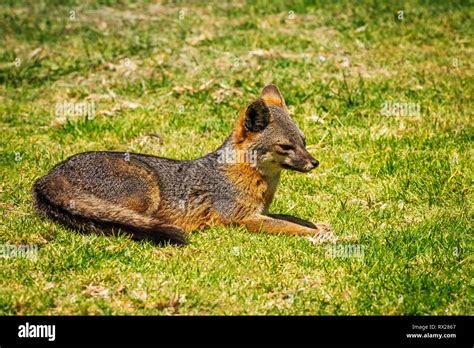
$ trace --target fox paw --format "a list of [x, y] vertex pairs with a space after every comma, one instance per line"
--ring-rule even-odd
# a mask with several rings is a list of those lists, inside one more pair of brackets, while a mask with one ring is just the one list
[[334, 243], [340, 239], [334, 234], [334, 233], [329, 224], [325, 223], [318, 223], [316, 224], [315, 225], [315, 234], [312, 236], [307, 237], [307, 238], [310, 242], [314, 244], [329, 243]]

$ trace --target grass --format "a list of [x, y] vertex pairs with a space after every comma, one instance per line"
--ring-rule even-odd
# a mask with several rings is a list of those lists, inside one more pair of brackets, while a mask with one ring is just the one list
[[[0, 313], [4, 315], [97, 314], [192, 315], [243, 314], [298, 315], [472, 315], [473, 120], [472, 113], [472, 6], [467, 2], [407, 1], [401, 4], [363, 1], [351, 5], [334, 1], [240, 2], [158, 4], [109, 0], [96, 2], [3, 1], [0, 7], [0, 116], [1, 210], [0, 243], [4, 245], [38, 245], [38, 258], [0, 258]], [[76, 153], [93, 150], [131, 151], [192, 160], [217, 148], [229, 133], [239, 111], [270, 81], [279, 85], [297, 122], [306, 135], [310, 151], [322, 162], [319, 168], [307, 175], [285, 172], [271, 210], [330, 223], [340, 236], [356, 235], [364, 251], [364, 259], [328, 257], [327, 246], [313, 244], [305, 238], [248, 233], [244, 228], [219, 227], [190, 235], [190, 244], [181, 248], [132, 241], [125, 236], [107, 237], [81, 234], [37, 217], [31, 207], [30, 185], [56, 163]], [[56, 106], [65, 102], [95, 104], [95, 117], [56, 115]], [[389, 101], [420, 105], [420, 115], [382, 116], [381, 105]], [[146, 134], [159, 133], [164, 143]]]

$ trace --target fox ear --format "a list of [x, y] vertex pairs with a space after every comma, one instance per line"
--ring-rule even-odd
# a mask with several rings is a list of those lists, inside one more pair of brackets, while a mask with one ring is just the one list
[[280, 107], [286, 109], [286, 106], [285, 101], [282, 95], [277, 87], [273, 84], [268, 84], [270, 85], [265, 86], [262, 91], [261, 94], [261, 98], [265, 101], [266, 105], [275, 105]]
[[259, 132], [266, 128], [270, 121], [270, 111], [268, 107], [262, 99], [258, 99], [251, 103], [247, 108], [245, 112], [245, 120], [244, 124], [246, 129], [251, 132]]

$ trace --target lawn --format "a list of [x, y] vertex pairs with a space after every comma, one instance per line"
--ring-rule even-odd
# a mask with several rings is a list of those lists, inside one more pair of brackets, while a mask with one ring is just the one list
[[[163, 315], [472, 315], [473, 184], [473, 121], [472, 6], [462, 1], [379, 2], [289, 1], [156, 3], [117, 1], [4, 1], [0, 6], [0, 208], [1, 216], [0, 231], [0, 315], [102, 314]], [[51, 221], [39, 218], [32, 209], [31, 187], [35, 179], [45, 174], [54, 164], [82, 151], [103, 150], [137, 152], [181, 159], [194, 159], [217, 148], [230, 132], [239, 113], [269, 81], [279, 86], [298, 126], [306, 133], [308, 149], [321, 162], [320, 167], [308, 174], [284, 172], [271, 212], [292, 214], [316, 222], [329, 222], [340, 237], [355, 236], [357, 242], [322, 245], [304, 237], [250, 233], [243, 227], [219, 227], [190, 234], [186, 247], [157, 246], [147, 242], [136, 242], [123, 235], [112, 237], [80, 234]], [[5, 250], [27, 245], [36, 249], [25, 257], [14, 257]]]

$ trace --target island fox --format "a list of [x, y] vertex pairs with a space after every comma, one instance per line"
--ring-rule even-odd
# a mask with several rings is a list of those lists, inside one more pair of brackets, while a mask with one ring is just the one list
[[77, 154], [56, 165], [47, 175], [38, 179], [33, 186], [34, 207], [41, 214], [80, 231], [110, 234], [118, 230], [129, 234], [135, 239], [147, 239], [159, 243], [167, 241], [176, 244], [186, 244], [186, 232], [211, 226], [235, 224], [247, 226], [249, 231], [311, 236], [320, 241], [334, 240], [334, 236], [328, 224], [315, 224], [289, 215], [269, 214], [269, 208], [275, 193], [282, 169], [308, 172], [318, 166], [319, 162], [311, 156], [305, 148], [305, 136], [295, 124], [287, 110], [284, 99], [276, 86], [271, 84], [264, 87], [259, 98], [251, 103], [241, 113], [232, 133], [218, 149], [213, 152], [195, 160], [177, 160], [142, 154], [101, 151]]

